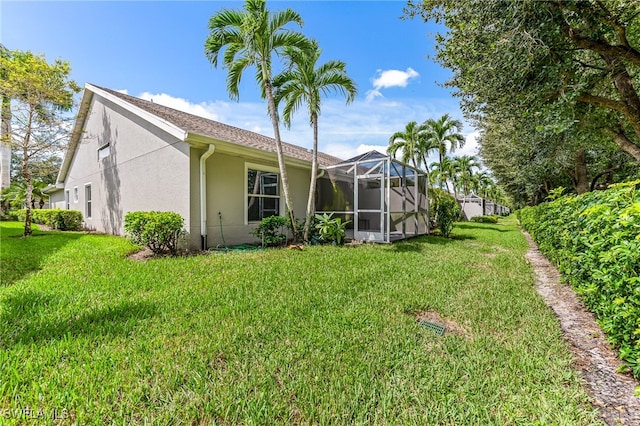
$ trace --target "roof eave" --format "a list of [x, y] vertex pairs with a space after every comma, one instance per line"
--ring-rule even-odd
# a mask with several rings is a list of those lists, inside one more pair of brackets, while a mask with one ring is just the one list
[[[216, 139], [209, 136], [191, 132], [188, 132], [185, 141], [194, 147], [202, 149], [211, 144], [216, 144], [216, 152], [234, 155], [257, 157], [273, 161], [277, 163], [278, 161], [276, 153], [258, 148], [250, 147], [227, 141]], [[311, 162], [309, 161], [285, 155], [285, 161], [287, 165], [307, 169], [311, 169]], [[319, 164], [319, 167], [324, 168], [327, 166]]]

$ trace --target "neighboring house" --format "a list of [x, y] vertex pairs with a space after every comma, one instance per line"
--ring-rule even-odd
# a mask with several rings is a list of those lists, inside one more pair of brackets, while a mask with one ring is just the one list
[[473, 193], [465, 197], [458, 196], [457, 199], [462, 211], [465, 220], [469, 220], [473, 217], [487, 215], [507, 215], [511, 212], [509, 208], [482, 198]]
[[[86, 84], [69, 145], [54, 188], [49, 189], [51, 207], [82, 210], [85, 228], [122, 236], [125, 213], [132, 211], [172, 211], [184, 217], [190, 248], [207, 248], [223, 244], [238, 244], [256, 240], [250, 234], [262, 218], [274, 214], [285, 215], [285, 204], [282, 192], [274, 139], [90, 84]], [[305, 148], [283, 143], [291, 194], [297, 218], [304, 218], [310, 178], [312, 152]], [[338, 158], [319, 152], [319, 164], [325, 166], [341, 162]]]
[[465, 220], [469, 220], [474, 217], [484, 215], [484, 211], [485, 201], [484, 199], [474, 194], [471, 194], [465, 197], [458, 196], [457, 198]]

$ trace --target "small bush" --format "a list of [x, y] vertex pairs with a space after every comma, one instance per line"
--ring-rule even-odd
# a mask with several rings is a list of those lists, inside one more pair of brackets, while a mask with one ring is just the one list
[[475, 216], [470, 219], [472, 222], [483, 223], [487, 223], [494, 224], [498, 223], [498, 216], [496, 215], [489, 215], [485, 216]]
[[615, 347], [619, 349], [620, 356], [631, 368], [635, 377], [640, 377], [640, 180], [614, 186], [607, 191], [596, 191], [576, 196], [562, 196], [552, 201], [518, 211], [517, 215], [522, 225], [531, 235], [545, 254], [557, 265], [559, 270], [580, 295], [585, 304], [595, 315], [599, 323]]
[[460, 208], [456, 199], [444, 191], [437, 189], [430, 189], [431, 203], [431, 210], [430, 215], [433, 219], [437, 228], [440, 232], [441, 236], [448, 238], [453, 228], [455, 220], [459, 217]]
[[[78, 231], [82, 229], [82, 223], [83, 217], [81, 212], [77, 210], [45, 209], [32, 209], [32, 222], [38, 224], [42, 224], [54, 229], [65, 231]], [[24, 222], [26, 215], [26, 209], [22, 209], [15, 212], [16, 219], [19, 221]]]
[[287, 235], [286, 231], [289, 226], [289, 219], [281, 216], [270, 216], [263, 219], [255, 230], [250, 234], [260, 238], [263, 247], [284, 245], [287, 240]]
[[184, 220], [178, 213], [172, 212], [149, 211], [149, 212], [138, 211], [136, 212], [130, 212], [125, 215], [125, 221], [124, 228], [126, 236], [135, 244], [146, 246], [156, 254], [163, 253], [168, 251], [172, 254], [176, 254], [179, 237], [185, 232], [183, 231]]
[[321, 215], [317, 214], [315, 216], [315, 227], [317, 230], [321, 242], [339, 245], [343, 245], [346, 234], [346, 225], [351, 222], [349, 221], [342, 222], [342, 218], [333, 218], [333, 213], [329, 214], [325, 213]]

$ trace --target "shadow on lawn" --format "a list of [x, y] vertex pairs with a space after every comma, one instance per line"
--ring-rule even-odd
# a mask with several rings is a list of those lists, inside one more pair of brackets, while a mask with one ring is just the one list
[[81, 311], [67, 312], [61, 316], [55, 313], [64, 309], [55, 296], [32, 290], [26, 290], [0, 298], [0, 324], [0, 347], [22, 343], [30, 343], [51, 340], [60, 340], [66, 337], [76, 337], [83, 336], [99, 338], [118, 335], [126, 335], [130, 333], [139, 325], [139, 321], [157, 315], [158, 310], [155, 304], [143, 301], [127, 301], [114, 305]]
[[20, 223], [12, 222], [2, 222], [0, 226], [1, 230], [0, 237], [0, 262], [2, 266], [0, 276], [0, 286], [8, 286], [41, 268], [44, 258], [59, 250], [69, 243], [83, 237], [82, 232], [44, 231], [34, 230], [32, 237], [22, 237], [23, 229]]
[[470, 222], [465, 222], [461, 223], [456, 223], [455, 227], [458, 229], [467, 230], [488, 230], [500, 232], [502, 233], [507, 232], [512, 232], [512, 229], [506, 229], [499, 224], [485, 224], [481, 225]]

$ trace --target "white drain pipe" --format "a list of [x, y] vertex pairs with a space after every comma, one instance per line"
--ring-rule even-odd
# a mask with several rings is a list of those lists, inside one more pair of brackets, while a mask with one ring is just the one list
[[200, 205], [201, 227], [201, 250], [207, 250], [207, 205], [206, 182], [206, 160], [215, 152], [215, 145], [210, 144], [206, 152], [200, 156]]

